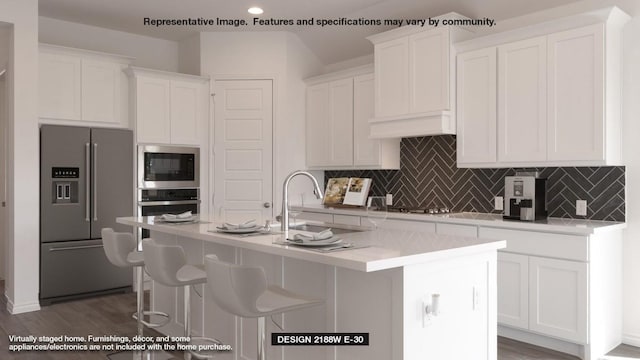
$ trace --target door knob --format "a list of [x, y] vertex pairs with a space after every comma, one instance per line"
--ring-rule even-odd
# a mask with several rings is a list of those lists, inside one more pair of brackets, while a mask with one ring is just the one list
[[265, 202], [264, 204], [263, 202], [263, 207], [265, 208], [269, 208], [271, 207], [271, 203], [269, 202]]

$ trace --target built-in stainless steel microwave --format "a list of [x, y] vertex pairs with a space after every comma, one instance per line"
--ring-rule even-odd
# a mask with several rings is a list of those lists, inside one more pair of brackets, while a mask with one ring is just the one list
[[138, 145], [138, 188], [195, 188], [199, 187], [199, 148], [195, 147], [176, 147], [172, 146]]

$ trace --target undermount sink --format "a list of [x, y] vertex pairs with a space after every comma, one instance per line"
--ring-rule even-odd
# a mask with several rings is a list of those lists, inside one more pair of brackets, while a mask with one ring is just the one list
[[306, 231], [316, 233], [329, 229], [335, 234], [343, 234], [363, 231], [364, 230], [349, 229], [339, 228], [322, 225], [304, 224], [294, 226], [293, 225], [289, 226], [289, 229], [294, 230]]

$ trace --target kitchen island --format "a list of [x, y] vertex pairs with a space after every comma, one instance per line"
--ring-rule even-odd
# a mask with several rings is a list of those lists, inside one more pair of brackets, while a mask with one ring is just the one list
[[[119, 223], [149, 229], [153, 238], [162, 243], [182, 245], [190, 263], [202, 263], [206, 254], [214, 253], [224, 261], [262, 266], [270, 281], [293, 291], [325, 299], [325, 305], [288, 313], [273, 320], [283, 326], [285, 332], [353, 332], [369, 334], [369, 345], [347, 346], [269, 346], [267, 350], [270, 359], [380, 359], [496, 359], [497, 304], [496, 275], [497, 250], [506, 246], [507, 242], [424, 232], [381, 229], [350, 232], [338, 235], [346, 242], [352, 244], [354, 248], [325, 253], [290, 245], [280, 245], [283, 239], [279, 234], [246, 237], [215, 232], [216, 224], [206, 222], [178, 225], [158, 222], [152, 217], [117, 218]], [[199, 286], [195, 289], [205, 297], [192, 296], [193, 333], [215, 337], [234, 348], [233, 352], [221, 354], [220, 359], [253, 359], [256, 354], [255, 320], [237, 318], [219, 309], [208, 296], [209, 289]], [[172, 323], [158, 330], [169, 335], [181, 335], [182, 291], [153, 283], [151, 301], [152, 309], [172, 314]], [[439, 295], [439, 308], [437, 314], [426, 314], [425, 307], [432, 304], [433, 295]], [[281, 332], [275, 325], [269, 324], [268, 332]]]

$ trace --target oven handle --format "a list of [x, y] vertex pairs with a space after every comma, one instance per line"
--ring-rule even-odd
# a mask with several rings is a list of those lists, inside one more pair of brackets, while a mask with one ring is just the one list
[[140, 201], [139, 200], [138, 205], [142, 207], [147, 206], [155, 206], [174, 205], [180, 205], [199, 204], [201, 200], [182, 200], [180, 201]]

